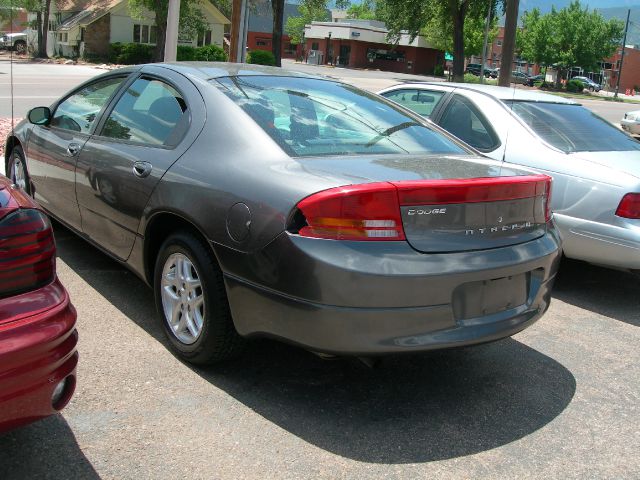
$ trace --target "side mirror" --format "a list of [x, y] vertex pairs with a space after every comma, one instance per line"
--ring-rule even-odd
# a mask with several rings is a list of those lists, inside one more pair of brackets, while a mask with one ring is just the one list
[[51, 118], [51, 110], [47, 107], [35, 107], [29, 111], [28, 115], [28, 119], [32, 124], [41, 125], [46, 125], [50, 122]]

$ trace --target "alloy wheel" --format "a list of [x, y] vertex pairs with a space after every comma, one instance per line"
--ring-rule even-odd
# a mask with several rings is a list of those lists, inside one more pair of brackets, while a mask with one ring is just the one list
[[174, 253], [168, 257], [163, 267], [161, 283], [161, 297], [164, 316], [170, 330], [179, 341], [185, 344], [192, 344], [196, 342], [202, 333], [205, 315], [205, 303], [201, 280], [196, 268], [192, 261], [185, 255], [181, 253]]

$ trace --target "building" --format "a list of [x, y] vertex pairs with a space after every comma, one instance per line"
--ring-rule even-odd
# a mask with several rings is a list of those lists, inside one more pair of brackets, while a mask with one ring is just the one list
[[387, 39], [388, 32], [383, 21], [344, 19], [337, 22], [313, 22], [305, 28], [305, 49], [308, 63], [332, 64], [357, 68], [369, 68], [402, 73], [433, 74], [435, 65], [444, 65], [444, 52], [433, 48], [421, 35], [410, 41], [410, 36], [403, 33], [396, 44], [390, 44]]
[[[502, 48], [504, 37], [505, 28], [501, 26], [493, 42], [487, 47], [486, 67], [491, 68], [500, 68], [502, 61]], [[513, 63], [511, 67], [511, 71], [516, 71], [523, 72], [529, 75], [535, 75], [539, 74], [541, 69], [539, 65], [532, 63], [530, 63], [522, 58], [514, 57]], [[482, 56], [470, 56], [468, 63], [482, 63]]]
[[[106, 57], [109, 51], [109, 45], [116, 42], [127, 43], [140, 43], [154, 45], [156, 40], [155, 14], [147, 10], [141, 12], [140, 18], [134, 18], [129, 8], [128, 0], [60, 0], [51, 3], [50, 30], [48, 44], [48, 54], [72, 57], [87, 55]], [[200, 3], [200, 8], [208, 28], [201, 34], [193, 38], [179, 37], [179, 45], [201, 46], [214, 44], [222, 47], [225, 29], [231, 22], [215, 7], [209, 1]]]
[[[247, 39], [247, 47], [249, 51], [254, 50], [259, 50], [272, 51], [273, 14], [272, 13], [271, 2], [262, 1], [256, 4], [254, 7], [249, 9], [249, 13]], [[298, 58], [302, 56], [302, 46], [291, 44], [289, 35], [283, 34], [281, 44], [281, 58]], [[286, 23], [288, 18], [300, 16], [298, 5], [285, 3], [284, 10], [283, 27]]]
[[27, 28], [27, 13], [25, 9], [21, 8], [13, 8], [13, 13], [8, 7], [4, 9], [1, 9], [3, 15], [0, 15], [0, 36], [9, 33], [21, 32]]
[[613, 56], [607, 59], [602, 64], [601, 81], [607, 89], [615, 90], [620, 69], [621, 61], [624, 62], [622, 66], [622, 75], [620, 78], [620, 92], [624, 93], [629, 89], [640, 93], [640, 50], [634, 46], [626, 44], [623, 61], [622, 58], [622, 48], [619, 48]]

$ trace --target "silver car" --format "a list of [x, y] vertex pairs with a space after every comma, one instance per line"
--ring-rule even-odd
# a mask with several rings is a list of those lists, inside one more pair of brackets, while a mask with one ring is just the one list
[[503, 87], [465, 84], [436, 84], [419, 83], [398, 85], [384, 90], [379, 93], [430, 119], [488, 156], [510, 167], [517, 165], [530, 167], [552, 176], [554, 181], [552, 207], [563, 241], [564, 254], [568, 257], [616, 268], [632, 270], [640, 270], [640, 143], [608, 122], [573, 101], [552, 95]]
[[34, 108], [8, 139], [6, 165], [14, 183], [36, 198], [47, 212], [133, 270], [154, 289], [159, 316], [170, 343], [181, 357], [193, 363], [211, 363], [239, 353], [244, 337], [266, 336], [283, 339], [317, 352], [363, 355], [426, 350], [485, 342], [511, 335], [533, 324], [547, 309], [560, 253], [559, 240], [548, 207], [551, 178], [520, 168], [504, 168], [500, 163], [481, 157], [449, 134], [390, 101], [345, 84], [266, 67], [198, 62], [150, 65], [115, 70], [86, 82], [49, 107]]
[[621, 120], [621, 125], [622, 129], [629, 133], [633, 135], [640, 135], [640, 110], [637, 110], [625, 113], [623, 118]]

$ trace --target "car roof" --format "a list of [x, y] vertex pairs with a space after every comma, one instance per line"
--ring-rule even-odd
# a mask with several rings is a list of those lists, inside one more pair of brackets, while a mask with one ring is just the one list
[[422, 82], [418, 83], [403, 83], [390, 88], [394, 89], [399, 87], [408, 88], [416, 88], [432, 86], [449, 88], [454, 89], [461, 89], [479, 92], [503, 101], [509, 100], [522, 101], [528, 101], [554, 103], [573, 104], [579, 104], [573, 100], [537, 91], [526, 90], [517, 88], [480, 84], [438, 82]]
[[320, 75], [310, 75], [277, 67], [258, 65], [239, 63], [217, 62], [170, 62], [166, 63], [148, 64], [172, 69], [180, 73], [201, 78], [205, 80], [233, 76], [269, 76], [314, 78], [327, 80], [327, 78]]

